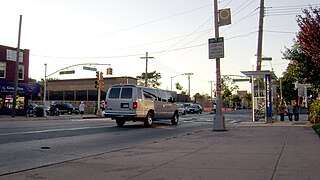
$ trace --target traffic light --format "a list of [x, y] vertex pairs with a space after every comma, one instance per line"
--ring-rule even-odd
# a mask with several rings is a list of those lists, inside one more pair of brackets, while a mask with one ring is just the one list
[[99, 72], [100, 71], [96, 71], [96, 78], [98, 81], [100, 77]]
[[104, 81], [103, 76], [103, 72], [100, 72], [99, 79], [100, 77], [99, 82], [99, 88], [102, 89], [104, 88]]
[[95, 88], [98, 89], [99, 87], [99, 81], [97, 79], [95, 82]]
[[100, 82], [99, 84], [100, 79], [100, 75], [99, 71], [96, 71], [96, 75], [95, 86], [96, 89], [99, 89], [100, 84], [99, 86]]
[[109, 67], [108, 69], [107, 67], [107, 75], [112, 75], [113, 73], [113, 69]]

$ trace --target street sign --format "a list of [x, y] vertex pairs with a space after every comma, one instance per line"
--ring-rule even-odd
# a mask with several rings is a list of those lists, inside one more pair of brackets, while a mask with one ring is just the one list
[[272, 61], [272, 57], [262, 57], [261, 60], [264, 61]]
[[60, 71], [59, 73], [60, 75], [69, 74], [75, 74], [75, 70], [70, 70], [68, 71]]
[[208, 40], [209, 44], [209, 59], [220, 58], [224, 58], [224, 38], [222, 37], [218, 37], [220, 38], [213, 38]]
[[83, 66], [83, 70], [97, 71], [97, 68], [91, 67]]
[[230, 8], [226, 8], [228, 9], [223, 9], [219, 10], [219, 26], [222, 26], [231, 24], [231, 12]]

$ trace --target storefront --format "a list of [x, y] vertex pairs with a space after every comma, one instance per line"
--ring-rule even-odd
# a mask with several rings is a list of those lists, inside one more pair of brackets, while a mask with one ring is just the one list
[[[40, 92], [40, 85], [37, 83], [19, 83], [18, 85], [18, 89], [17, 93], [18, 95], [16, 99], [17, 104], [16, 107], [16, 114], [19, 115], [24, 115], [25, 113], [25, 107], [28, 103], [29, 98], [30, 99], [31, 95], [38, 95]], [[11, 115], [12, 113], [13, 100], [14, 88], [14, 83], [8, 82], [0, 82], [0, 115]]]

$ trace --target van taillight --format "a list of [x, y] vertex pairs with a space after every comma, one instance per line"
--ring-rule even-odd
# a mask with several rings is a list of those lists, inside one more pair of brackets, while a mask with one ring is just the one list
[[108, 103], [106, 101], [104, 106], [105, 110], [108, 106]]
[[137, 103], [138, 102], [133, 102], [133, 109], [137, 109], [137, 105], [138, 107]]

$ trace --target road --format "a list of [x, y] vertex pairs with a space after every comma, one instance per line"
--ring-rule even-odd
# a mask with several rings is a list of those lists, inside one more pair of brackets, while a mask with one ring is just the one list
[[[161, 121], [155, 122], [151, 128], [144, 128], [142, 123], [126, 123], [123, 128], [118, 128], [113, 120], [105, 119], [80, 119], [79, 116], [72, 116], [67, 120], [51, 120], [0, 122], [0, 175], [3, 175], [69, 161], [95, 155], [118, 151], [140, 145], [160, 141], [165, 139], [172, 138], [193, 132], [211, 129], [213, 124], [213, 114], [205, 113], [201, 114], [189, 114], [180, 117], [180, 123], [176, 126], [171, 125], [170, 121]], [[244, 110], [238, 111], [230, 111], [224, 113], [227, 126], [236, 126], [238, 123], [251, 120], [250, 111]]]

